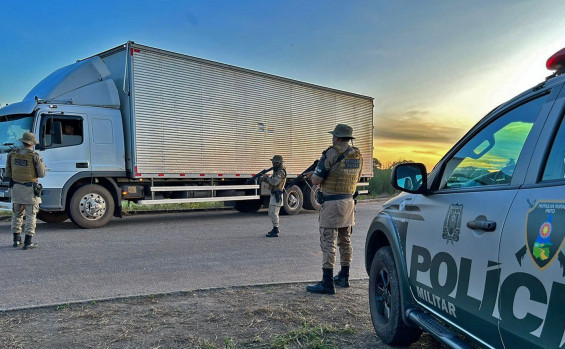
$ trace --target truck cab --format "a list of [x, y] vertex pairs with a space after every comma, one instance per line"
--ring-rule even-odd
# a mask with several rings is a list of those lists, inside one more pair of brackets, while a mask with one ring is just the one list
[[[34, 148], [43, 157], [47, 170], [46, 177], [39, 180], [43, 187], [42, 202], [38, 218], [50, 222], [58, 222], [70, 218], [81, 225], [103, 222], [120, 213], [120, 200], [111, 181], [99, 179], [125, 176], [125, 161], [122, 119], [119, 107], [119, 100], [114, 82], [104, 80], [109, 74], [99, 59], [91, 59], [58, 70], [39, 83], [22, 101], [0, 109], [0, 165], [3, 172], [8, 152], [21, 145], [18, 141], [24, 132], [33, 131], [40, 143]], [[11, 210], [9, 183], [3, 181], [0, 187], [0, 208]], [[74, 199], [77, 205], [68, 205]]]

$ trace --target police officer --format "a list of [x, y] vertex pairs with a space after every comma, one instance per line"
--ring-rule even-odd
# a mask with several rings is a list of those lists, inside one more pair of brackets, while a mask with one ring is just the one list
[[41, 201], [41, 188], [38, 182], [38, 178], [44, 177], [46, 173], [46, 169], [42, 157], [33, 149], [35, 144], [38, 144], [34, 134], [30, 132], [25, 132], [20, 140], [24, 146], [15, 150], [8, 154], [6, 165], [6, 179], [9, 179], [12, 187], [12, 199], [13, 211], [11, 223], [11, 228], [13, 235], [13, 247], [18, 247], [21, 243], [21, 235], [24, 213], [26, 220], [24, 229], [25, 235], [23, 249], [34, 248], [38, 245], [32, 242], [32, 238], [35, 233], [36, 221], [36, 217]]
[[280, 209], [283, 204], [283, 193], [286, 180], [286, 170], [283, 164], [283, 157], [280, 155], [274, 155], [272, 159], [271, 159], [273, 167], [273, 175], [269, 178], [267, 174], [262, 175], [263, 180], [267, 183], [271, 192], [269, 207], [269, 216], [273, 225], [273, 229], [267, 233], [266, 237], [278, 237], [279, 232], [279, 215]]
[[[352, 135], [353, 131], [350, 126], [343, 124], [338, 124], [333, 131], [328, 132], [333, 135], [332, 141], [333, 145], [323, 152], [315, 171], [307, 173], [306, 177], [311, 179], [312, 183], [320, 186], [321, 198], [322, 203], [319, 215], [319, 224], [321, 248], [323, 255], [323, 261], [322, 265], [323, 275], [322, 281], [314, 285], [307, 285], [307, 291], [316, 293], [335, 294], [335, 284], [344, 287], [349, 287], [349, 270], [352, 259], [352, 248], [350, 237], [354, 223], [354, 201], [353, 197], [361, 172], [363, 161], [359, 149], [349, 144], [350, 140], [355, 139]], [[336, 260], [336, 239], [339, 247], [341, 269], [337, 276], [333, 277], [333, 271]]]

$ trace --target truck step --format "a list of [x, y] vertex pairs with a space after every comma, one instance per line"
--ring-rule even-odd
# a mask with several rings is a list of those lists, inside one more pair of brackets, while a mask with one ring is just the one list
[[442, 343], [452, 348], [474, 348], [470, 344], [462, 339], [453, 331], [447, 327], [430, 315], [418, 309], [407, 309], [407, 317], [425, 331], [431, 334], [436, 339]]
[[240, 196], [218, 197], [191, 198], [169, 199], [139, 200], [137, 204], [144, 205], [162, 204], [181, 203], [209, 202], [231, 201], [254, 200], [259, 200], [261, 197], [258, 195], [251, 196], [249, 195], [247, 196]]

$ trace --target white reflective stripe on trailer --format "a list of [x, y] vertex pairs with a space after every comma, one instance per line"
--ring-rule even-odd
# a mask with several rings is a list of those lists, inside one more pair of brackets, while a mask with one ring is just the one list
[[241, 196], [219, 197], [196, 198], [174, 199], [169, 199], [147, 200], [142, 200], [138, 201], [138, 204], [143, 205], [159, 204], [180, 203], [206, 202], [214, 202], [233, 201], [252, 200], [256, 200], [260, 199], [260, 196]]

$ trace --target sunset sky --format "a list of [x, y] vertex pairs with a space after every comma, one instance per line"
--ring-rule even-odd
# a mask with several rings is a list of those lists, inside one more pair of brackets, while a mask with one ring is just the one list
[[375, 101], [374, 116], [374, 156], [386, 165], [404, 159], [425, 163], [430, 169], [467, 130], [494, 107], [544, 79], [549, 73], [545, 68], [545, 61], [554, 53], [565, 46], [565, 1], [555, 0], [524, 1], [520, 0], [496, 1], [471, 0], [435, 1], [379, 1], [375, 0], [335, 1], [321, 0], [257, 1], [197, 1], [147, 0], [96, 1], [4, 0], [0, 9], [0, 105], [20, 101], [35, 84], [56, 69], [130, 40], [146, 45], [373, 97]]

